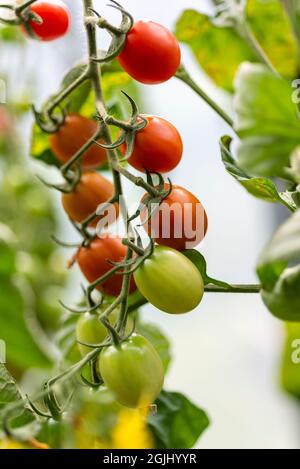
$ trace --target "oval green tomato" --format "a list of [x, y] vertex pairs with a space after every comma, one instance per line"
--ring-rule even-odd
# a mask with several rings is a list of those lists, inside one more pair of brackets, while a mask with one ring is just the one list
[[186, 313], [196, 308], [201, 301], [204, 291], [204, 285], [202, 277], [195, 265], [186, 257], [181, 253], [171, 248], [163, 246], [157, 246], [152, 254], [133, 275], [137, 286], [142, 295], [152, 304], [159, 309], [170, 314], [179, 314]]
[[157, 352], [150, 342], [142, 336], [133, 334], [130, 338], [118, 345], [109, 346], [100, 353], [99, 362], [99, 369], [104, 382], [107, 388], [114, 393], [117, 401], [122, 405], [133, 408], [150, 406], [159, 394], [162, 388], [164, 379], [164, 372], [161, 360]]
[[[82, 344], [83, 343], [94, 345], [98, 345], [106, 339], [108, 335], [107, 329], [106, 328], [99, 319], [99, 314], [87, 312], [81, 315], [76, 325], [76, 339], [78, 343], [78, 347], [80, 352], [83, 357], [93, 350], [92, 348]], [[116, 308], [109, 317], [109, 321], [114, 326], [117, 320], [120, 308]], [[133, 318], [129, 316], [126, 328], [126, 334], [129, 334], [131, 332], [133, 325]]]

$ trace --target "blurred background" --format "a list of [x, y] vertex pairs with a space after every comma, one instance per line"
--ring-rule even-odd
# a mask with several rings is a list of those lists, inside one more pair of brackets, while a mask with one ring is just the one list
[[[197, 311], [183, 317], [168, 316], [149, 306], [144, 307], [142, 315], [161, 326], [171, 340], [174, 359], [166, 381], [167, 388], [182, 392], [207, 411], [212, 423], [197, 445], [202, 448], [300, 448], [300, 405], [281, 390], [279, 382], [279, 372], [284, 334], [283, 324], [269, 314], [258, 295], [207, 294]], [[209, 230], [204, 242], [199, 248], [206, 258], [210, 275], [232, 283], [256, 283], [255, 266], [259, 253], [284, 215], [280, 209], [250, 197], [225, 171], [221, 161], [218, 141], [221, 135], [232, 133], [225, 123], [183, 83], [173, 79], [163, 85], [149, 87], [139, 84], [143, 113], [155, 114], [170, 120], [179, 130], [184, 140], [184, 156], [180, 167], [171, 173], [172, 181], [187, 188], [203, 202], [209, 217]], [[0, 62], [1, 78], [10, 77], [7, 92], [7, 104], [28, 95], [28, 99], [41, 104], [58, 87], [63, 73], [85, 54], [85, 37], [82, 28], [80, 2], [68, 0], [73, 17], [72, 31], [67, 39], [47, 44], [29, 41], [21, 46], [10, 45], [1, 46]], [[208, 13], [211, 5], [204, 0], [175, 0], [171, 2], [130, 0], [124, 0], [123, 5], [137, 18], [152, 19], [172, 29], [183, 8], [195, 8]], [[231, 114], [230, 97], [216, 87], [199, 69], [190, 51], [182, 45], [183, 62], [195, 80]], [[16, 121], [25, 147], [22, 165], [29, 166], [32, 179], [36, 173], [49, 176], [50, 171], [55, 178], [55, 171], [29, 159], [29, 137], [32, 120], [27, 117]], [[71, 240], [74, 234], [61, 210], [59, 196], [53, 193], [49, 203], [58, 217], [58, 226], [52, 226], [61, 239]], [[69, 300], [80, 294], [80, 274], [75, 270], [68, 281], [69, 293], [63, 298]], [[118, 14], [106, 6], [103, 0], [95, 0], [96, 8], [112, 20], [117, 20]], [[104, 33], [101, 37], [103, 49], [109, 42]], [[138, 193], [128, 186], [133, 201]], [[48, 292], [54, 300], [60, 298], [59, 293]], [[57, 283], [61, 284], [63, 273], [58, 273]], [[62, 266], [68, 253], [62, 252]], [[18, 177], [24, 177], [19, 171]]]

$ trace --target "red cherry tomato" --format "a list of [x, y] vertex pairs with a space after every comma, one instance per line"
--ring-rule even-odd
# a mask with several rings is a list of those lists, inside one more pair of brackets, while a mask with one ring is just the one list
[[178, 42], [172, 32], [163, 26], [151, 21], [137, 21], [127, 35], [125, 45], [118, 58], [119, 63], [128, 74], [136, 80], [142, 83], [149, 84], [158, 84], [166, 81], [174, 76], [180, 64], [181, 56], [180, 48]]
[[[86, 142], [95, 135], [98, 127], [96, 121], [87, 118], [75, 113], [72, 113], [67, 116], [64, 123], [56, 133], [50, 135], [49, 140], [50, 146], [53, 153], [62, 164], [66, 163], [73, 155], [75, 155]], [[94, 168], [102, 165], [107, 161], [106, 150], [94, 144], [83, 154], [82, 165], [85, 168]]]
[[[93, 240], [89, 247], [81, 247], [77, 253], [76, 260], [83, 274], [86, 278], [91, 283], [112, 269], [112, 265], [107, 261], [110, 260], [120, 262], [125, 258], [127, 251], [127, 247], [122, 244], [122, 239], [113, 235], [107, 234]], [[115, 273], [113, 276], [100, 285], [98, 286], [98, 290], [103, 292], [108, 295], [116, 296], [120, 293], [122, 284], [123, 276]], [[136, 290], [136, 285], [132, 276], [130, 284], [130, 294]]]
[[[159, 117], [144, 115], [143, 117], [147, 119], [148, 123], [144, 129], [136, 133], [135, 141], [133, 151], [128, 161], [131, 166], [144, 173], [146, 168], [150, 172], [157, 172], [164, 173], [173, 170], [179, 163], [181, 159], [183, 150], [183, 145], [181, 137], [177, 129], [169, 122]], [[121, 154], [125, 155], [126, 151], [126, 143], [120, 147]]]
[[[160, 206], [156, 208], [151, 218], [143, 226], [147, 233], [153, 237], [158, 244], [170, 247], [180, 251], [197, 246], [202, 241], [206, 234], [208, 226], [208, 221], [206, 212], [201, 203], [194, 195], [187, 190], [179, 186], [172, 186], [172, 192], [162, 202]], [[143, 223], [147, 218], [147, 210], [145, 207], [141, 213], [141, 219]], [[169, 189], [169, 184], [165, 184], [165, 190]], [[141, 202], [145, 202], [145, 195]]]
[[[35, 2], [30, 6], [30, 10], [41, 18], [42, 21], [41, 25], [33, 20], [29, 20], [29, 26], [37, 38], [43, 41], [51, 41], [59, 38], [65, 35], [69, 30], [71, 18], [69, 10], [63, 2], [59, 0], [55, 0], [54, 2], [40, 1]], [[21, 28], [26, 31], [25, 25]]]
[[[62, 195], [62, 203], [65, 210], [71, 219], [77, 222], [81, 222], [96, 211], [98, 206], [108, 201], [114, 194], [114, 185], [101, 175], [95, 172], [87, 172], [82, 174], [80, 182], [76, 186], [73, 192]], [[109, 223], [114, 222], [118, 216], [119, 212], [119, 208], [117, 202], [114, 205], [114, 212], [112, 212], [112, 218]], [[101, 218], [97, 217], [89, 226], [95, 227]], [[107, 214], [106, 210], [103, 215]]]

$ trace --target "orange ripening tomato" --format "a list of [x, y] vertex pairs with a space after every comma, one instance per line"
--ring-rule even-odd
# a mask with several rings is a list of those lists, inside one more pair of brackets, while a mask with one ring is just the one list
[[[127, 251], [127, 247], [122, 244], [122, 238], [113, 235], [105, 234], [98, 238], [95, 238], [88, 247], [82, 247], [77, 251], [76, 260], [83, 274], [90, 283], [91, 283], [105, 274], [112, 269], [112, 265], [107, 261], [121, 262], [125, 258]], [[121, 291], [123, 276], [117, 273], [97, 287], [99, 291], [111, 296], [117, 296]], [[130, 293], [133, 293], [136, 289], [136, 285], [132, 276], [130, 283]]]
[[180, 64], [181, 58], [181, 53], [179, 44], [173, 33], [163, 26], [152, 21], [138, 21], [133, 25], [132, 29], [128, 32], [123, 50], [118, 57], [118, 60], [123, 69], [132, 77], [139, 82], [146, 84], [157, 84], [162, 83], [174, 76]]
[[[88, 218], [91, 214], [95, 213], [99, 205], [108, 201], [114, 194], [114, 185], [108, 180], [101, 175], [95, 172], [86, 172], [83, 173], [79, 182], [71, 193], [66, 193], [62, 194], [62, 203], [65, 211], [73, 221], [81, 222]], [[115, 202], [113, 211], [109, 211], [110, 216], [107, 216], [108, 225], [109, 224], [115, 221], [119, 214], [119, 208], [118, 203]], [[106, 210], [101, 217], [98, 217], [89, 224], [94, 228], [102, 217], [108, 215], [108, 211]]]
[[[147, 233], [155, 239], [158, 244], [170, 247], [180, 251], [197, 246], [202, 241], [206, 234], [208, 226], [208, 221], [206, 212], [200, 201], [191, 193], [187, 190], [179, 186], [174, 185], [170, 194], [164, 199], [160, 205], [155, 208], [151, 217], [147, 222], [148, 212], [145, 206], [141, 212], [141, 221], [146, 223], [142, 224]], [[165, 184], [165, 190], [169, 189], [169, 184]], [[142, 199], [142, 203], [145, 203], [146, 194]]]
[[[66, 117], [65, 121], [58, 131], [50, 136], [49, 139], [50, 146], [52, 151], [58, 160], [63, 164], [69, 161], [69, 159], [75, 155], [87, 141], [93, 137], [97, 131], [98, 125], [96, 121], [87, 118], [75, 113], [71, 113]], [[94, 144], [84, 153], [82, 160], [82, 166], [85, 168], [94, 168], [102, 166], [107, 161], [106, 150]], [[98, 142], [102, 143], [103, 142], [100, 138]]]
[[[170, 123], [166, 120], [158, 117], [153, 116], [143, 115], [148, 123], [145, 128], [136, 133], [133, 151], [128, 161], [131, 166], [144, 173], [146, 169], [150, 172], [155, 172], [164, 173], [173, 170], [179, 163], [181, 159], [183, 151], [183, 145], [181, 137], [177, 129]], [[120, 148], [121, 154], [126, 155], [126, 144], [123, 144]]]

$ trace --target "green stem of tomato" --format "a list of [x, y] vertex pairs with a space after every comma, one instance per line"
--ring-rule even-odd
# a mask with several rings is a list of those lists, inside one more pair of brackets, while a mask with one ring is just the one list
[[[211, 284], [206, 285], [204, 289], [206, 293], [234, 293], [245, 294], [256, 293], [256, 294], [260, 292], [262, 287], [258, 284], [238, 284], [230, 285], [230, 288], [226, 288]], [[128, 314], [134, 311], [148, 303], [147, 299], [140, 297], [133, 303], [128, 307]]]
[[[97, 55], [96, 23], [85, 20], [85, 26], [87, 35], [89, 63], [88, 68], [88, 72], [94, 92], [95, 98], [95, 107], [99, 120], [103, 138], [106, 145], [112, 145], [112, 139], [109, 127], [107, 123], [107, 112], [102, 90], [101, 79], [101, 65], [97, 63], [94, 59]], [[127, 315], [127, 301], [131, 275], [130, 270], [130, 266], [124, 268], [122, 287], [119, 297], [121, 308], [120, 316], [118, 326], [122, 331], [126, 327]], [[108, 149], [107, 153], [110, 166], [112, 172], [115, 190], [115, 197], [121, 197], [123, 192], [120, 172], [118, 170], [119, 160], [115, 149]], [[132, 233], [130, 223], [128, 223], [128, 212], [124, 200], [121, 214], [125, 222], [126, 232], [126, 237], [130, 237]], [[84, 0], [84, 18], [88, 17], [93, 8], [93, 0]], [[132, 250], [128, 245], [126, 260], [130, 260], [133, 254]]]
[[26, 1], [17, 7], [15, 9], [15, 14], [18, 16], [27, 8], [31, 5], [37, 1], [38, 0], [28, 0]]
[[176, 77], [190, 87], [194, 91], [214, 110], [229, 126], [233, 128], [234, 123], [232, 118], [211, 98], [209, 97], [191, 77], [182, 64], [176, 73]]

